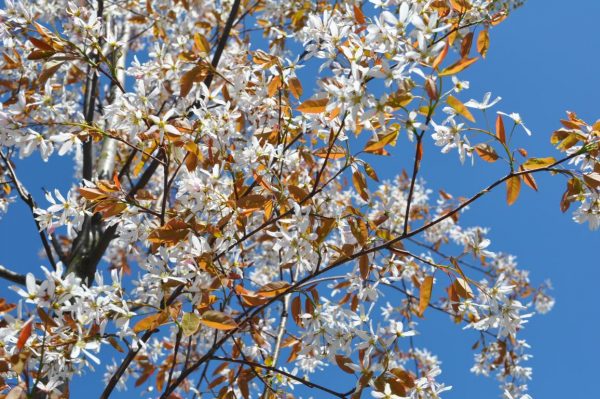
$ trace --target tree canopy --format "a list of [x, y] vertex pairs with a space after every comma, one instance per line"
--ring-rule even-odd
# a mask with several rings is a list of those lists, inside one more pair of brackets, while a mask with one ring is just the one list
[[[417, 340], [421, 319], [431, 312], [441, 313], [475, 337], [473, 373], [497, 377], [504, 398], [527, 399], [529, 344], [519, 335], [532, 314], [549, 312], [554, 304], [546, 283], [536, 287], [510, 254], [491, 250], [487, 227], [463, 224], [461, 214], [491, 191], [505, 190], [506, 208], [518, 201], [521, 189], [539, 189], [535, 177], [546, 172], [566, 186], [559, 210], [575, 207], [573, 219], [596, 230], [600, 225], [600, 122], [586, 122], [570, 111], [549, 140], [557, 151], [537, 156], [514, 144], [517, 135], [533, 135], [519, 114], [503, 109], [500, 96], [471, 99], [460, 73], [486, 56], [497, 24], [510, 24], [510, 13], [523, 2], [512, 0], [426, 0], [314, 1], [240, 0], [6, 1], [0, 11], [0, 187], [0, 212], [10, 212], [11, 202], [22, 201], [29, 207], [46, 258], [40, 272], [21, 274], [17, 265], [0, 266], [3, 287], [11, 286], [20, 300], [0, 299], [0, 398], [68, 398], [71, 378], [91, 378], [100, 366], [106, 383], [101, 398], [108, 398], [118, 389], [134, 389], [156, 398], [272, 398], [313, 397], [438, 398], [451, 388], [443, 381], [440, 361]], [[422, 169], [428, 151], [440, 151], [478, 169], [501, 163], [505, 172], [468, 197], [427, 186]], [[74, 173], [68, 193], [49, 187], [44, 198], [35, 198], [19, 177], [20, 159], [37, 156], [46, 162], [53, 154], [73, 160]], [[389, 157], [397, 145], [411, 147], [411, 157], [400, 159]], [[330, 384], [315, 381], [315, 372], [331, 374]], [[395, 179], [380, 179], [378, 172], [394, 169]]]

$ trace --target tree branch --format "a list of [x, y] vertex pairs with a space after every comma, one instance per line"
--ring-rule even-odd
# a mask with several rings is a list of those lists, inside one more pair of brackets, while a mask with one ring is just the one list
[[421, 160], [422, 156], [422, 141], [424, 133], [420, 133], [422, 134], [417, 135], [417, 140], [414, 158], [413, 172], [412, 174], [405, 212], [404, 220], [403, 235], [406, 235], [408, 230], [409, 224], [409, 220], [411, 205], [412, 200], [414, 192], [414, 188], [419, 170]]
[[292, 374], [282, 370], [251, 361], [235, 359], [226, 357], [212, 356], [211, 357], [212, 360], [216, 360], [246, 365], [261, 368], [284, 376], [288, 378], [303, 384], [310, 388], [318, 389], [322, 391], [330, 394], [336, 397], [342, 398], [346, 398], [354, 392], [354, 388], [348, 392], [342, 393], [332, 390], [326, 387], [321, 385], [296, 376]]
[[10, 161], [4, 153], [0, 150], [0, 156], [6, 165], [20, 198], [27, 204], [30, 210], [44, 248], [47, 257], [54, 270], [56, 270], [57, 265], [52, 252], [48, 239], [36, 218], [35, 210], [37, 207], [33, 198], [18, 178], [13, 167], [12, 166]]
[[1, 265], [0, 266], [0, 278], [22, 285], [26, 285], [26, 276], [15, 272], [8, 269]]

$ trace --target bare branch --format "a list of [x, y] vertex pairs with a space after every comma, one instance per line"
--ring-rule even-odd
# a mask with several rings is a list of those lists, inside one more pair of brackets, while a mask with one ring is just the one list
[[10, 161], [4, 153], [0, 150], [0, 156], [6, 165], [20, 198], [26, 203], [30, 210], [44, 248], [47, 257], [54, 270], [56, 270], [57, 265], [53, 255], [52, 250], [47, 237], [45, 233], [36, 218], [35, 210], [37, 206], [33, 198], [18, 178]]
[[26, 285], [26, 276], [15, 272], [8, 269], [3, 266], [0, 265], [0, 278], [22, 285]]

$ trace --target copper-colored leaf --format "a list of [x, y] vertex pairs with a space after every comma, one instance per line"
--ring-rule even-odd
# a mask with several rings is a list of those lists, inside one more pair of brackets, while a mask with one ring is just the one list
[[468, 56], [470, 52], [472, 45], [474, 33], [472, 32], [468, 32], [463, 38], [463, 39], [461, 43], [461, 55], [463, 58]]
[[264, 297], [274, 297], [288, 290], [290, 286], [288, 282], [284, 281], [276, 281], [265, 284], [255, 293], [259, 296]]
[[34, 37], [30, 37], [29, 40], [35, 47], [43, 51], [55, 52], [53, 51], [55, 51], [51, 44], [45, 41]]
[[506, 136], [505, 129], [502, 117], [499, 113], [496, 119], [496, 136], [502, 143], [506, 144]]
[[134, 325], [133, 330], [134, 332], [138, 333], [142, 331], [149, 330], [153, 330], [165, 323], [168, 319], [168, 313], [163, 311], [162, 312], [150, 315], [140, 320]]
[[482, 159], [485, 161], [490, 162], [495, 162], [499, 157], [493, 147], [488, 144], [484, 143], [480, 143], [474, 147], [475, 151], [480, 157]]
[[370, 270], [370, 264], [368, 255], [363, 255], [359, 257], [359, 268], [361, 276], [363, 280], [367, 280], [369, 276]]
[[323, 147], [316, 150], [313, 154], [317, 157], [326, 159], [327, 158], [332, 160], [337, 159], [346, 158], [346, 150], [342, 147], [335, 144], [332, 148], [327, 147]]
[[418, 141], [417, 144], [416, 153], [415, 155], [417, 163], [420, 163], [423, 158], [423, 143], [422, 141]]
[[116, 350], [121, 353], [125, 353], [125, 351], [114, 337], [110, 336], [112, 337], [108, 337], [107, 339], [111, 346]]
[[452, 4], [453, 9], [462, 14], [466, 12], [471, 9], [471, 5], [468, 0], [450, 0], [451, 6]]
[[267, 87], [267, 93], [269, 97], [273, 97], [281, 87], [282, 83], [281, 77], [278, 75], [274, 75], [276, 76], [273, 76]]
[[149, 234], [148, 239], [151, 243], [164, 244], [169, 246], [174, 245], [187, 237], [189, 230], [188, 224], [178, 219], [170, 219], [165, 225], [161, 227], [156, 229]]
[[241, 285], [237, 285], [235, 288], [236, 293], [241, 296], [242, 300], [245, 305], [252, 307], [258, 306], [264, 304], [267, 300], [266, 298], [257, 296], [254, 292], [247, 290]]
[[587, 185], [596, 189], [600, 187], [600, 173], [596, 172], [590, 172], [592, 173], [585, 174], [583, 175], [583, 179], [584, 181]]
[[185, 97], [191, 90], [195, 82], [200, 82], [204, 80], [208, 74], [208, 69], [205, 65], [201, 64], [197, 65], [188, 71], [183, 74], [180, 80], [180, 96]]
[[352, 175], [352, 181], [361, 198], [366, 201], [369, 201], [369, 193], [368, 193], [366, 180], [364, 176], [361, 172], [357, 171], [355, 171]]
[[364, 148], [364, 151], [372, 153], [383, 148], [387, 145], [394, 145], [397, 139], [399, 132], [399, 130], [394, 129], [393, 131], [384, 135], [380, 137], [378, 135], [377, 141], [372, 140], [368, 142]]
[[449, 49], [449, 45], [447, 41], [446, 41], [443, 49], [438, 55], [435, 59], [432, 65], [432, 68], [437, 69], [442, 62], [445, 58], [447, 54]]
[[300, 203], [300, 202], [304, 201], [308, 198], [309, 194], [306, 190], [300, 187], [293, 185], [289, 185], [288, 188], [290, 194], [293, 199]]
[[524, 157], [528, 157], [528, 153], [526, 149], [523, 148], [519, 148], [517, 149], [520, 154]]
[[428, 77], [425, 82], [425, 90], [429, 98], [433, 101], [437, 100], [438, 96], [437, 87], [434, 81], [431, 77]]
[[38, 82], [40, 86], [44, 86], [47, 80], [53, 76], [63, 64], [65, 62], [61, 61], [54, 61], [50, 60], [45, 64], [43, 69], [38, 77]]
[[379, 179], [375, 171], [371, 165], [365, 162], [364, 161], [363, 165], [366, 174], [372, 179], [378, 182], [379, 182]]
[[58, 327], [58, 325], [55, 320], [50, 317], [42, 308], [37, 308], [37, 312], [40, 317], [40, 318], [44, 323], [46, 326], [57, 327]]
[[300, 318], [302, 309], [301, 304], [301, 298], [298, 294], [298, 296], [295, 296], [291, 302], [291, 314], [293, 319], [297, 325], [301, 326], [302, 324], [302, 319]]
[[27, 57], [28, 60], [36, 60], [45, 59], [50, 57], [56, 53], [53, 51], [33, 50]]
[[258, 209], [262, 207], [269, 199], [259, 194], [250, 194], [240, 198], [237, 202], [237, 207], [245, 209]]
[[517, 176], [511, 176], [506, 182], [507, 189], [506, 200], [509, 206], [515, 203], [519, 195], [521, 186], [521, 179]]
[[493, 15], [491, 19], [491, 24], [492, 26], [496, 26], [506, 19], [508, 16], [508, 12], [507, 12], [504, 10], [501, 11]]
[[29, 320], [23, 325], [19, 334], [18, 340], [16, 346], [16, 347], [19, 351], [22, 350], [25, 344], [31, 335], [32, 334], [32, 330], [33, 324], [32, 320]]
[[299, 99], [303, 92], [303, 89], [301, 83], [299, 79], [295, 77], [293, 77], [288, 79], [288, 84], [291, 92], [293, 96], [297, 99]]
[[[520, 175], [522, 180], [525, 184], [531, 188], [536, 191], [538, 191], [538, 187], [536, 182], [532, 174], [530, 173], [525, 173], [521, 175]], [[526, 170], [521, 166], [520, 165], [519, 170], [520, 172], [524, 172]]]
[[206, 55], [210, 53], [210, 45], [208, 41], [204, 36], [199, 33], [196, 32], [194, 35], [194, 50], [198, 52], [199, 53]]
[[455, 63], [441, 71], [438, 76], [446, 76], [453, 75], [462, 71], [471, 65], [478, 60], [478, 56], [473, 58], [465, 58], [461, 59]]
[[335, 358], [336, 363], [339, 368], [343, 371], [350, 374], [354, 374], [355, 373], [353, 369], [347, 366], [347, 364], [352, 363], [351, 359], [345, 356], [341, 355], [336, 355]]
[[422, 317], [426, 309], [429, 305], [432, 293], [433, 285], [433, 276], [426, 276], [423, 282], [421, 283], [419, 291], [420, 291], [419, 298], [419, 308], [418, 313], [420, 317]]
[[353, 8], [354, 12], [355, 20], [359, 25], [363, 25], [366, 23], [366, 19], [364, 14], [360, 8], [356, 5], [354, 5]]
[[406, 107], [414, 98], [411, 93], [403, 90], [399, 90], [389, 95], [387, 100], [386, 105], [391, 107], [395, 109], [400, 109], [398, 108]]
[[323, 98], [319, 99], [311, 99], [307, 100], [298, 106], [298, 111], [309, 114], [318, 114], [324, 112], [329, 101], [328, 98]]
[[479, 31], [477, 42], [477, 49], [483, 58], [485, 58], [487, 54], [489, 47], [489, 33], [487, 29], [486, 29]]
[[222, 330], [229, 330], [237, 328], [237, 325], [233, 319], [229, 316], [224, 313], [217, 311], [212, 310], [208, 310], [202, 314], [201, 323], [211, 328]]
[[0, 314], [2, 314], [7, 313], [15, 309], [18, 306], [15, 304], [9, 303], [8, 304], [4, 298], [0, 298]]
[[461, 278], [457, 278], [454, 282], [453, 284], [456, 294], [460, 297], [464, 299], [470, 299], [474, 297], [472, 290], [469, 285], [467, 281]]
[[135, 382], [135, 387], [138, 387], [146, 382], [150, 376], [154, 373], [155, 369], [155, 367], [151, 366], [145, 368], [142, 374], [138, 378]]

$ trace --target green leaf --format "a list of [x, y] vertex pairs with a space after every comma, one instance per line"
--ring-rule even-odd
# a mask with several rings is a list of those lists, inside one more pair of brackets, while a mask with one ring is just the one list
[[191, 313], [184, 313], [181, 324], [184, 337], [189, 337], [197, 332], [201, 322], [201, 318], [193, 312]]

